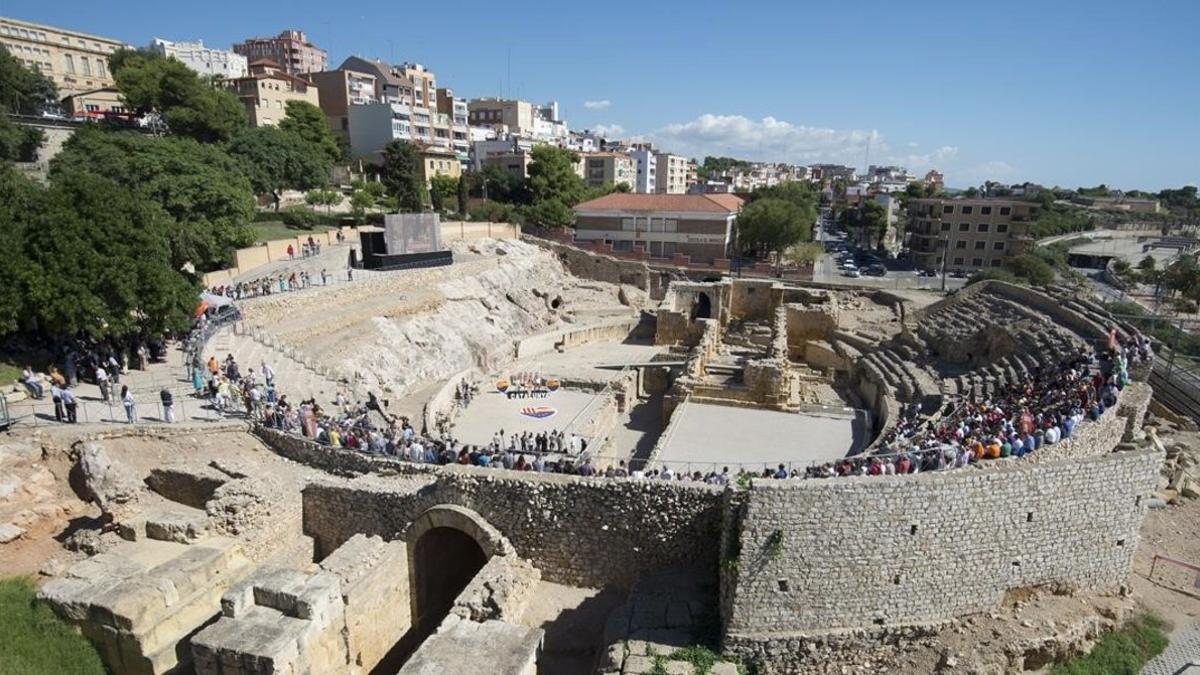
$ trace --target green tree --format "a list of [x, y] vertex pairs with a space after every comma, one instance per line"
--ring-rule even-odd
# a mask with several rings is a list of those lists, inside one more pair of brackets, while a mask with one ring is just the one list
[[383, 162], [381, 170], [382, 181], [389, 193], [397, 199], [400, 210], [407, 212], [421, 212], [426, 202], [426, 185], [422, 176], [420, 151], [414, 144], [403, 140], [393, 140], [386, 145], [383, 152]]
[[37, 159], [38, 152], [45, 139], [44, 133], [39, 129], [18, 124], [10, 120], [0, 108], [0, 161], [30, 162]]
[[568, 227], [574, 222], [574, 211], [557, 198], [548, 198], [520, 207], [519, 212], [523, 220], [529, 223], [543, 227], [552, 228], [563, 228]]
[[1016, 276], [1035, 286], [1046, 286], [1052, 284], [1055, 278], [1054, 268], [1042, 258], [1032, 254], [1026, 253], [1007, 259], [1004, 264], [1004, 268]]
[[881, 246], [888, 230], [887, 209], [881, 204], [873, 200], [869, 200], [862, 203], [859, 208], [859, 217], [867, 236], [868, 245], [873, 241], [875, 246]]
[[781, 262], [783, 252], [800, 242], [811, 240], [813, 222], [807, 219], [800, 208], [790, 201], [774, 198], [767, 198], [753, 201], [745, 206], [738, 217], [737, 224], [741, 246], [777, 253], [777, 257]]
[[975, 198], [979, 196], [980, 192], [977, 187], [971, 186], [966, 189], [963, 193], [965, 197], [970, 198]]
[[343, 154], [323, 112], [319, 107], [304, 101], [293, 100], [287, 102], [285, 118], [278, 125], [280, 130], [292, 133], [321, 150], [327, 157], [331, 165], [341, 160]]
[[252, 244], [255, 239], [248, 225], [255, 211], [254, 193], [239, 164], [219, 146], [201, 143], [185, 138], [169, 137], [157, 138], [134, 132], [84, 127], [78, 129], [51, 163], [50, 180], [56, 183], [71, 173], [92, 173], [109, 178], [122, 190], [134, 193], [159, 205], [171, 219], [165, 233], [171, 252], [169, 268], [177, 270], [189, 262], [202, 272], [228, 266], [233, 249]]
[[0, 255], [0, 279], [5, 280], [0, 285], [0, 336], [17, 331], [29, 316], [27, 305], [29, 275], [40, 273], [30, 268], [22, 253], [25, 246], [25, 238], [31, 223], [31, 217], [42, 209], [42, 191], [39, 186], [7, 165], [0, 163], [0, 224], [0, 250], [5, 251], [6, 255]]
[[319, 146], [305, 140], [298, 135], [275, 127], [266, 126], [245, 129], [238, 133], [229, 144], [229, 154], [238, 161], [244, 174], [249, 178], [255, 193], [272, 197], [278, 211], [281, 191], [286, 189], [307, 190], [328, 184], [333, 163]]
[[459, 178], [456, 187], [457, 211], [461, 219], [465, 218], [468, 212], [468, 190], [469, 178], [466, 173]]
[[431, 203], [434, 210], [440, 212], [447, 210], [451, 204], [455, 203], [456, 196], [458, 191], [459, 179], [451, 176], [443, 175], [436, 175], [431, 178], [430, 183], [430, 193]]
[[11, 54], [6, 47], [0, 45], [0, 110], [16, 114], [35, 116], [58, 108], [58, 97], [56, 87], [50, 79], [38, 71], [27, 67]]
[[317, 188], [306, 193], [305, 198], [306, 203], [312, 206], [325, 206], [327, 215], [331, 207], [340, 204], [342, 200], [342, 194], [336, 190], [325, 188]]
[[492, 201], [508, 203], [515, 203], [519, 201], [522, 184], [521, 179], [497, 164], [485, 164], [480, 173], [474, 175], [472, 194]]
[[244, 105], [231, 93], [222, 89], [216, 89], [180, 61], [163, 57], [153, 52], [133, 50], [120, 50], [109, 57], [110, 69], [127, 106], [141, 114], [158, 113], [172, 134], [190, 137], [202, 142], [226, 142], [247, 125]]
[[[543, 201], [555, 201], [568, 208], [580, 202], [585, 195], [586, 186], [583, 180], [574, 170], [579, 157], [574, 151], [549, 145], [538, 145], [531, 152], [532, 160], [529, 165], [527, 187], [531, 203], [535, 205]], [[554, 211], [558, 207], [547, 207]]]

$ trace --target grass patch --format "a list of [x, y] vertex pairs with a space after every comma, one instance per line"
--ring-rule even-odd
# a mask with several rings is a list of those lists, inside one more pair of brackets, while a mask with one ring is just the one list
[[1163, 651], [1169, 641], [1163, 629], [1164, 623], [1155, 616], [1143, 614], [1121, 628], [1106, 635], [1099, 641], [1090, 653], [1055, 666], [1051, 675], [1137, 675], [1146, 662]]
[[48, 606], [34, 602], [36, 589], [32, 579], [25, 576], [0, 580], [0, 674], [5, 675], [104, 675], [106, 671], [98, 654], [91, 644], [69, 624], [56, 616]]
[[6, 388], [21, 377], [23, 366], [12, 362], [0, 360], [0, 386]]
[[251, 223], [250, 228], [254, 236], [256, 244], [274, 240], [288, 239], [309, 234], [314, 234], [334, 229], [332, 225], [317, 224], [311, 229], [292, 228], [279, 220], [270, 220]]

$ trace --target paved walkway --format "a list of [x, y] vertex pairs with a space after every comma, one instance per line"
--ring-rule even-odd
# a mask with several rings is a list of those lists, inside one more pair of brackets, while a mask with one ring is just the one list
[[1142, 675], [1200, 675], [1200, 623], [1195, 623], [1178, 631], [1164, 652], [1146, 664], [1141, 671]]

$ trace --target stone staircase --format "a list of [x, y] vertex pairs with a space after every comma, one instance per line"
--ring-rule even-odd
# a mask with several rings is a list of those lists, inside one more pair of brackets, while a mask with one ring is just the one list
[[339, 388], [344, 390], [351, 399], [366, 400], [365, 386], [356, 387], [346, 378], [342, 378], [326, 367], [317, 364], [300, 352], [279, 342], [267, 333], [243, 324], [239, 330], [231, 326], [219, 331], [209, 343], [209, 350], [221, 360], [228, 354], [232, 354], [244, 375], [252, 368], [260, 374], [264, 362], [270, 364], [275, 373], [275, 386], [280, 395], [287, 394], [293, 402], [315, 397], [319, 403], [326, 405], [333, 401]]

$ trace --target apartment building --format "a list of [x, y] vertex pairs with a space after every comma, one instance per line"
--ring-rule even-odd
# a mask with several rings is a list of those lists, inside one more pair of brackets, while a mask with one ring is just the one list
[[393, 75], [408, 81], [412, 85], [411, 118], [411, 132], [414, 140], [425, 144], [449, 149], [453, 147], [450, 114], [438, 112], [436, 75], [419, 63], [403, 63], [392, 68]]
[[285, 30], [275, 37], [255, 37], [234, 45], [233, 51], [247, 58], [250, 63], [261, 60], [267, 60], [279, 65], [285, 73], [292, 75], [324, 71], [328, 65], [326, 51], [309, 42], [304, 32], [299, 30]]
[[909, 245], [916, 267], [939, 270], [944, 266], [949, 271], [972, 271], [1002, 265], [1005, 259], [1025, 252], [1033, 239], [1027, 235], [1029, 224], [1036, 221], [1037, 204], [1022, 201], [999, 199], [970, 199], [929, 198], [910, 200], [908, 207], [908, 227]]
[[319, 103], [332, 131], [344, 141], [349, 142], [349, 108], [354, 105], [364, 105], [376, 102], [377, 78], [372, 74], [349, 69], [343, 67], [336, 70], [305, 74], [305, 78], [317, 87]]
[[119, 90], [113, 86], [69, 95], [62, 99], [62, 106], [64, 114], [73, 119], [88, 120], [99, 120], [115, 117], [132, 121], [133, 113], [126, 106]]
[[559, 118], [558, 106], [555, 101], [541, 106], [525, 101], [495, 98], [478, 98], [468, 101], [469, 125], [492, 127], [499, 134], [509, 134], [532, 139], [551, 142], [565, 142], [569, 135], [569, 131], [565, 122]]
[[686, 194], [688, 186], [688, 161], [685, 157], [664, 152], [658, 152], [655, 157], [657, 170], [656, 183], [656, 192], [660, 194]]
[[216, 77], [224, 79], [248, 76], [248, 60], [246, 56], [227, 50], [205, 47], [202, 41], [198, 40], [194, 42], [182, 41], [169, 41], [155, 37], [149, 46], [149, 50], [166, 58], [175, 58], [203, 77]]
[[600, 152], [583, 155], [584, 169], [584, 180], [588, 187], [598, 187], [608, 183], [615, 185], [622, 184], [628, 185], [631, 190], [635, 188], [636, 172], [634, 160], [627, 154], [612, 152]]
[[657, 192], [657, 155], [651, 146], [646, 145], [632, 149], [626, 154], [633, 160], [636, 173], [633, 191], [642, 194], [653, 194]]
[[608, 195], [575, 205], [575, 237], [577, 241], [604, 241], [616, 251], [644, 250], [650, 257], [671, 258], [678, 254], [690, 256], [695, 261], [710, 261], [728, 257], [736, 221], [744, 200], [729, 194], [635, 194], [613, 193]]
[[935, 169], [932, 169], [925, 174], [923, 181], [927, 187], [936, 192], [944, 189], [944, 177], [943, 173]]
[[39, 71], [54, 83], [60, 97], [114, 86], [115, 82], [108, 69], [108, 56], [126, 46], [121, 42], [113, 39], [0, 16], [0, 44], [26, 66]]
[[413, 141], [413, 110], [408, 104], [390, 102], [377, 102], [348, 106], [348, 137], [353, 156], [371, 161], [378, 161], [385, 146], [393, 140]]
[[316, 106], [320, 104], [318, 87], [311, 82], [288, 73], [278, 64], [264, 59], [250, 62], [247, 76], [222, 81], [222, 85], [234, 93], [245, 105], [250, 126], [277, 125], [286, 115], [286, 106], [289, 101], [296, 100], [306, 102]]
[[470, 163], [471, 137], [469, 122], [469, 109], [466, 99], [455, 97], [452, 90], [448, 88], [437, 88], [437, 112], [448, 116], [450, 121], [451, 146], [459, 157], [460, 161], [466, 166]]

